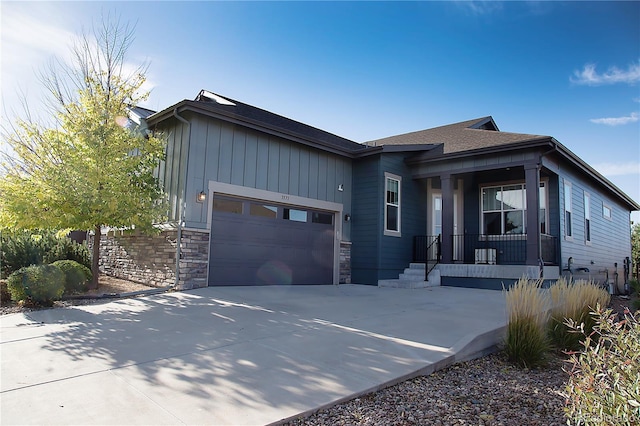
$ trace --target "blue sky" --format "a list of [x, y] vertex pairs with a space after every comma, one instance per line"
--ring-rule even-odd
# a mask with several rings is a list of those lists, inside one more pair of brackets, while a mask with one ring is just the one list
[[[149, 61], [149, 88], [153, 89], [146, 107], [160, 110], [184, 99], [192, 99], [203, 88], [361, 142], [492, 114], [500, 130], [553, 136], [639, 202], [640, 196], [640, 2], [312, 2], [0, 2], [2, 40], [2, 97], [3, 119], [20, 109], [17, 93], [24, 92], [36, 107], [43, 94], [35, 75], [53, 55], [65, 58], [72, 37], [100, 20], [101, 13], [117, 14], [136, 25], [136, 39], [129, 52], [130, 63]], [[632, 217], [640, 222], [640, 213]]]

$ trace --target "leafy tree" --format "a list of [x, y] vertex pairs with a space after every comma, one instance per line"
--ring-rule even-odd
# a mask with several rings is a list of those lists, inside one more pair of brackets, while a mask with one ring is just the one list
[[71, 66], [55, 61], [40, 76], [49, 96], [50, 123], [42, 124], [33, 119], [26, 108], [28, 118], [20, 118], [2, 135], [13, 151], [4, 162], [5, 174], [0, 181], [0, 227], [24, 229], [69, 229], [92, 230], [94, 234], [91, 289], [97, 287], [101, 227], [134, 228], [149, 232], [166, 211], [163, 191], [153, 172], [164, 153], [164, 140], [127, 125], [129, 108], [146, 99], [148, 94], [141, 89], [145, 80], [146, 64], [126, 73], [125, 55], [133, 39], [133, 28], [107, 19], [90, 33], [84, 33], [72, 49], [73, 59]]

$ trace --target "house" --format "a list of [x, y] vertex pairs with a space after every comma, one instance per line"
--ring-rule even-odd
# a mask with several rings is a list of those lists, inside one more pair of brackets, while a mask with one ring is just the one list
[[105, 239], [107, 257], [103, 261], [104, 270], [113, 275], [187, 288], [217, 285], [326, 284], [350, 283], [417, 287], [438, 284], [499, 289], [523, 276], [550, 279], [566, 274], [603, 281], [612, 279], [630, 253], [630, 213], [640, 206], [553, 137], [501, 132], [490, 116], [360, 144], [244, 103], [202, 89], [194, 100], [185, 100], [141, 119], [151, 131], [162, 132], [168, 139], [166, 157], [156, 172], [169, 197], [169, 219], [160, 236], [113, 235]]

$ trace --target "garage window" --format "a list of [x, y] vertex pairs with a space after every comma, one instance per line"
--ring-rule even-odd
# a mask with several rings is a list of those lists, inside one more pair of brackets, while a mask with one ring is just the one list
[[250, 208], [250, 215], [254, 216], [258, 216], [270, 218], [277, 218], [277, 206], [267, 205], [263, 204], [251, 203]]
[[288, 208], [284, 208], [284, 219], [299, 222], [307, 222], [307, 211], [301, 210], [292, 209]]
[[221, 212], [238, 214], [242, 214], [242, 202], [238, 200], [223, 199], [219, 198], [214, 198], [213, 205], [213, 210], [217, 212]]
[[333, 214], [317, 212], [313, 212], [312, 215], [312, 222], [315, 223], [328, 225], [332, 225], [333, 219]]

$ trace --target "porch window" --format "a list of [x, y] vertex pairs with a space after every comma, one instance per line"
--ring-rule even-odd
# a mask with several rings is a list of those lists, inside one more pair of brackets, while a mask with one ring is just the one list
[[483, 233], [489, 235], [516, 234], [523, 234], [525, 231], [525, 190], [522, 184], [504, 186], [486, 187], [482, 190]]
[[384, 220], [385, 224], [384, 235], [396, 236], [400, 236], [400, 199], [401, 177], [389, 173], [385, 173], [385, 216]]
[[[512, 184], [510, 185], [505, 185], [486, 187], [482, 188], [482, 226], [483, 234], [488, 235], [526, 234], [526, 188], [524, 184]], [[547, 233], [547, 199], [546, 182], [540, 182], [539, 192], [540, 218], [540, 233]]]

